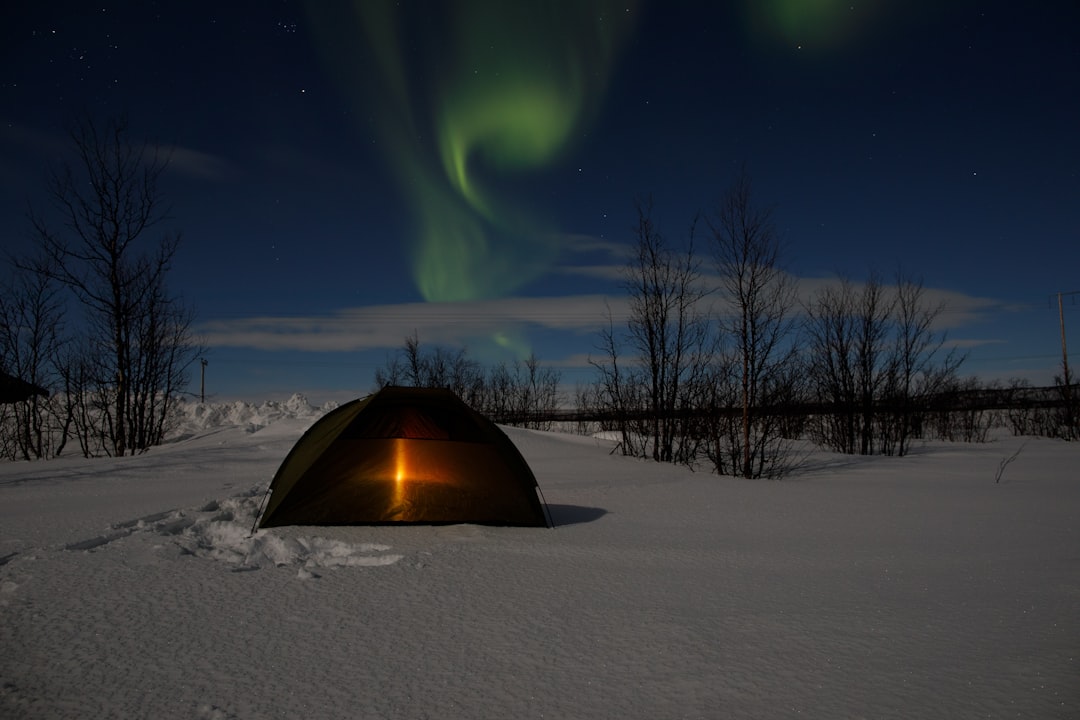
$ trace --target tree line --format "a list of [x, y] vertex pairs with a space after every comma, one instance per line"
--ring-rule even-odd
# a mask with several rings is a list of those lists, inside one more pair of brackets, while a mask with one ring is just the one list
[[[945, 306], [933, 300], [920, 280], [899, 269], [889, 280], [874, 270], [862, 282], [843, 277], [806, 296], [783, 266], [784, 250], [769, 208], [758, 204], [749, 174], [742, 168], [710, 213], [691, 219], [684, 240], [672, 243], [656, 224], [650, 199], [637, 202], [633, 248], [620, 277], [629, 312], [617, 320], [611, 310], [597, 334], [594, 379], [564, 398], [561, 373], [543, 366], [536, 356], [485, 368], [463, 349], [423, 344], [414, 332], [375, 374], [375, 386], [447, 387], [495, 421], [549, 430], [572, 404], [585, 429], [613, 432], [623, 454], [750, 478], [784, 476], [800, 461], [797, 442], [806, 441], [840, 453], [905, 455], [915, 440], [930, 437], [979, 441], [1001, 417], [977, 399], [986, 392], [1009, 397], [1007, 424], [1017, 433], [1080, 439], [1075, 391], [1060, 377], [1054, 398], [1015, 380], [1007, 389], [959, 376], [964, 357], [948, 347], [937, 325]], [[194, 313], [166, 283], [181, 237], [166, 230], [170, 217], [158, 184], [169, 160], [156, 146], [133, 142], [122, 118], [99, 127], [87, 119], [70, 132], [76, 158], [49, 173], [46, 207], [28, 209], [36, 251], [9, 259], [13, 271], [0, 292], [0, 370], [52, 391], [0, 407], [0, 457], [30, 459], [58, 456], [72, 441], [83, 456], [136, 454], [163, 441], [172, 409], [187, 387], [189, 369], [203, 352], [192, 332]]]
[[542, 366], [535, 355], [509, 363], [504, 362], [488, 367], [469, 357], [464, 347], [450, 348], [441, 345], [423, 346], [415, 331], [375, 374], [375, 387], [406, 386], [426, 388], [447, 388], [455, 392], [466, 404], [497, 422], [542, 430], [551, 430], [554, 416], [560, 408], [560, 392], [561, 374], [554, 369]]
[[[628, 318], [617, 324], [610, 314], [599, 336], [595, 383], [579, 390], [577, 404], [587, 415], [604, 418], [604, 428], [617, 434], [623, 454], [698, 467], [704, 465], [716, 473], [751, 478], [785, 476], [800, 460], [797, 441], [809, 440], [818, 446], [846, 454], [905, 455], [915, 440], [931, 437], [982, 440], [997, 417], [970, 400], [980, 381], [958, 374], [965, 356], [947, 346], [945, 333], [937, 328], [946, 306], [933, 300], [920, 279], [899, 268], [889, 283], [875, 270], [862, 283], [843, 278], [805, 296], [783, 266], [783, 248], [769, 209], [756, 202], [750, 177], [743, 167], [710, 215], [691, 221], [685, 242], [671, 244], [654, 222], [651, 201], [638, 202], [634, 252], [622, 272], [622, 286], [629, 300]], [[1030, 408], [1013, 407], [1011, 426], [1072, 439], [1080, 437], [1068, 383], [1057, 379], [1062, 401]]]

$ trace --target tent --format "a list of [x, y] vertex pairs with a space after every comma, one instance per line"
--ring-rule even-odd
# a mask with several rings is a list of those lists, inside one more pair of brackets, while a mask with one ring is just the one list
[[493, 423], [473, 410], [448, 389], [387, 387], [373, 395], [349, 402], [323, 416], [301, 437], [281, 465], [270, 486], [270, 498], [258, 526], [411, 523], [423, 524], [462, 523], [516, 526], [548, 526], [534, 474], [509, 438]]
[[0, 371], [0, 404], [22, 402], [36, 395], [45, 397], [49, 397], [49, 392], [45, 389]]

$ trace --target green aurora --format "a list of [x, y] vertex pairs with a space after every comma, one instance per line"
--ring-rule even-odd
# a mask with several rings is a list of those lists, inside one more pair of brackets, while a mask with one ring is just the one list
[[559, 251], [557, 226], [523, 193], [512, 190], [526, 173], [554, 166], [572, 146], [596, 111], [621, 44], [631, 30], [636, 9], [633, 3], [600, 1], [505, 2], [498, 0], [463, 0], [441, 3], [403, 3], [412, 9], [404, 13], [393, 0], [355, 0], [349, 17], [331, 15], [320, 2], [310, 4], [321, 40], [337, 49], [327, 55], [337, 74], [367, 113], [377, 108], [376, 126], [386, 157], [416, 220], [410, 245], [412, 274], [419, 292], [428, 301], [465, 301], [505, 296], [548, 270]]

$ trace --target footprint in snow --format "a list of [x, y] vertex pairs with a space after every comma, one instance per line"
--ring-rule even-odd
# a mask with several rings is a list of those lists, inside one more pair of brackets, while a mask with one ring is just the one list
[[391, 565], [404, 556], [387, 552], [391, 546], [372, 543], [351, 543], [319, 537], [284, 538], [267, 531], [251, 532], [261, 501], [262, 492], [256, 489], [221, 501], [211, 501], [197, 509], [164, 511], [116, 524], [107, 533], [85, 540], [68, 544], [65, 549], [73, 551], [93, 551], [137, 532], [147, 532], [170, 538], [183, 554], [207, 558], [234, 565], [236, 571], [255, 570], [264, 567], [300, 566], [299, 579], [314, 579], [320, 576], [314, 569], [323, 568]]
[[198, 720], [234, 720], [237, 716], [217, 706], [206, 703], [201, 703], [196, 710]]

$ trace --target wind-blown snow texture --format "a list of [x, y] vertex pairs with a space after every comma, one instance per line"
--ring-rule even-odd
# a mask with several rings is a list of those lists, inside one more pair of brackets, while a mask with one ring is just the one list
[[[538, 477], [559, 528], [419, 527], [289, 527], [249, 534], [265, 488], [292, 444], [321, 412], [297, 397], [282, 404], [189, 407], [178, 440], [137, 458], [0, 464], [0, 718], [19, 718], [1077, 718], [1080, 707], [1080, 445], [1006, 437], [986, 445], [930, 445], [903, 459], [817, 456], [799, 476], [781, 482], [737, 480], [609, 455], [610, 444], [596, 439], [507, 429]], [[1001, 462], [1024, 447], [995, 484]]]

